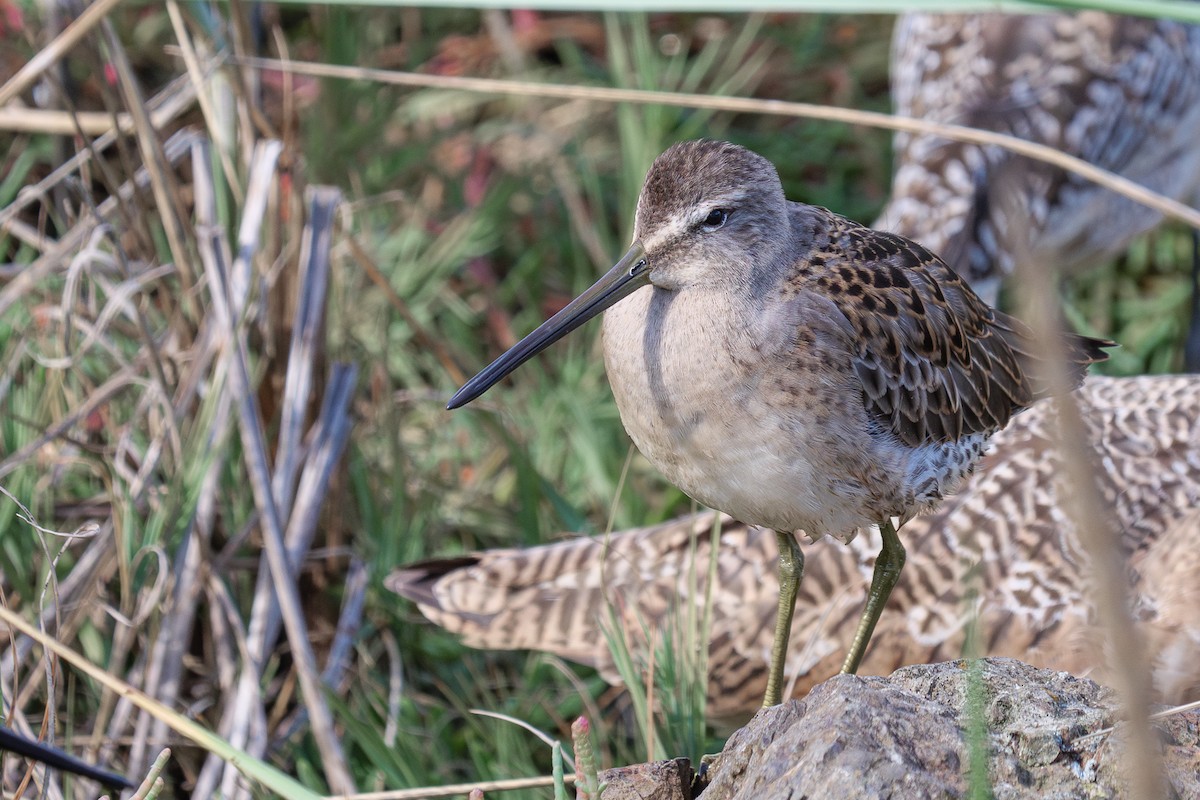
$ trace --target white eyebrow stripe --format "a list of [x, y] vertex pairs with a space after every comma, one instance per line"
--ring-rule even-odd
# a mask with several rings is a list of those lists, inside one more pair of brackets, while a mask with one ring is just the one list
[[738, 189], [716, 197], [706, 200], [705, 205], [709, 207], [724, 207], [727, 205], [737, 206], [749, 196], [747, 191], [743, 189]]
[[643, 246], [649, 251], [684, 234], [690, 229], [692, 224], [690, 210], [685, 210], [671, 215], [662, 225], [657, 227], [652, 233], [643, 240]]
[[745, 190], [735, 190], [728, 193], [705, 199], [700, 203], [690, 208], [679, 211], [673, 214], [650, 235], [646, 236], [643, 240], [644, 247], [649, 250], [680, 236], [688, 231], [707, 216], [715, 208], [735, 208], [747, 198], [748, 194]]

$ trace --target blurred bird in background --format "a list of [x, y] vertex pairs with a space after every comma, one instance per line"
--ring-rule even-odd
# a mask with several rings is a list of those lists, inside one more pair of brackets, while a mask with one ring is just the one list
[[[1047, 145], [1132, 180], [1173, 199], [1196, 205], [1200, 196], [1200, 25], [1087, 11], [1070, 14], [1007, 15], [1003, 14], [953, 15], [907, 14], [898, 18], [890, 64], [893, 101], [897, 115], [991, 130]], [[1002, 281], [1022, 269], [1055, 269], [1065, 274], [1103, 265], [1123, 253], [1132, 239], [1160, 224], [1162, 214], [1049, 164], [1015, 155], [1001, 148], [957, 142], [925, 134], [895, 134], [895, 170], [890, 199], [874, 226], [918, 240], [967, 278], [984, 299], [995, 306]], [[1185, 370], [1200, 371], [1200, 253], [1193, 249], [1191, 321], [1185, 344]]]

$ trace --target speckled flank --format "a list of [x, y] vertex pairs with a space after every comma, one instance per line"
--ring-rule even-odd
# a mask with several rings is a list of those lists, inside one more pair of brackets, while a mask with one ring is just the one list
[[[859, 672], [885, 675], [900, 666], [961, 656], [965, 625], [976, 608], [984, 652], [1105, 679], [1106, 667], [1086, 589], [1088, 562], [1063, 503], [1067, 497], [1055, 448], [1053, 405], [1039, 402], [997, 434], [978, 471], [936, 513], [911, 520], [901, 532], [910, 555]], [[611, 605], [636, 640], [647, 627], [668, 636], [683, 603], [703, 604], [714, 514], [707, 513], [650, 528], [520, 550], [500, 550], [404, 569], [390, 577], [388, 587], [418, 602], [424, 615], [479, 648], [543, 650], [597, 667], [609, 682], [620, 682], [601, 628]], [[1149, 650], [1160, 701], [1172, 703], [1200, 699], [1200, 581], [1200, 425], [1200, 377], [1156, 376], [1124, 379], [1093, 377], [1077, 392], [1095, 451], [1101, 454], [1101, 482], [1128, 556], [1135, 615]], [[720, 534], [710, 650], [709, 715], [730, 722], [749, 716], [760, 704], [765, 685], [778, 587], [773, 566], [777, 553], [773, 533], [725, 519]], [[853, 632], [877, 551], [876, 536], [864, 535], [847, 548], [827, 543], [808, 548], [786, 670], [798, 695], [836, 671]]]
[[[1075, 14], [1009, 15], [904, 15], [897, 24], [892, 53], [893, 100], [898, 114], [998, 131], [1052, 146], [1187, 203], [1200, 201], [1200, 27], [1171, 21], [1083, 12]], [[923, 243], [962, 274], [992, 303], [1000, 280], [1022, 262], [1032, 268], [1080, 269], [1122, 253], [1131, 238], [1159, 224], [1160, 214], [1049, 165], [1015, 156], [1001, 149], [958, 143], [926, 135], [896, 134], [896, 169], [890, 202], [875, 224]]]

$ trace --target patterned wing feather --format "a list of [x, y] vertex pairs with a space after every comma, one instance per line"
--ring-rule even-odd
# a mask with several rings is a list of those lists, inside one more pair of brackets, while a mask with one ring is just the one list
[[[828, 215], [829, 237], [821, 252], [801, 269], [807, 289], [823, 294], [837, 306], [855, 330], [854, 370], [861, 382], [868, 409], [908, 445], [953, 441], [974, 433], [991, 433], [1007, 424], [1013, 415], [1046, 393], [1029, 331], [1021, 322], [993, 310], [942, 260], [914, 242], [894, 234], [873, 230], [823, 210]], [[1102, 348], [1112, 343], [1068, 334], [1068, 358], [1073, 367], [1072, 386], [1079, 385], [1088, 364], [1105, 358]]]

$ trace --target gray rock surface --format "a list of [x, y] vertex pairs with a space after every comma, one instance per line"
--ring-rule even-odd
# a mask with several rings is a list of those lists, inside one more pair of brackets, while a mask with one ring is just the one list
[[[744, 728], [734, 734], [708, 770], [709, 786], [698, 796], [703, 800], [786, 798], [956, 798], [968, 795], [968, 662], [958, 661], [904, 668], [887, 677], [838, 676], [816, 687], [806, 698], [762, 711]], [[1113, 691], [1066, 673], [1038, 669], [1011, 659], [986, 659], [979, 665], [977, 707], [984, 709], [989, 786], [995, 800], [1102, 798], [1123, 797], [1125, 771], [1122, 766], [1123, 725], [1108, 735], [1081, 738], [1118, 722], [1118, 701]], [[1162, 760], [1161, 770], [1175, 797], [1200, 800], [1200, 711], [1177, 714], [1154, 724]]]
[[692, 800], [691, 786], [693, 775], [689, 760], [685, 758], [678, 758], [673, 760], [654, 762], [601, 771], [598, 777], [602, 785], [601, 800]]

